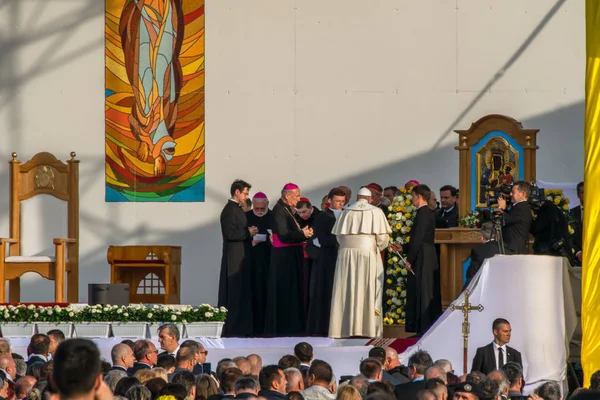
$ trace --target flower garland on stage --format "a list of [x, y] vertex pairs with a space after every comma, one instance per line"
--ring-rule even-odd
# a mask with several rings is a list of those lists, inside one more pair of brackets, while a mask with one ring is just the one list
[[[385, 325], [400, 324], [404, 324], [405, 320], [406, 290], [406, 278], [407, 272], [405, 264], [400, 257], [393, 252], [386, 251], [385, 276], [385, 280], [384, 287], [385, 291], [384, 302], [384, 309], [385, 313], [383, 321]], [[388, 208], [388, 213], [387, 217], [392, 231], [391, 242], [400, 244], [405, 248], [411, 237], [411, 231], [416, 212], [416, 208], [412, 203], [412, 195], [404, 188], [400, 188], [400, 194], [393, 201]], [[405, 258], [406, 253], [402, 254]]]

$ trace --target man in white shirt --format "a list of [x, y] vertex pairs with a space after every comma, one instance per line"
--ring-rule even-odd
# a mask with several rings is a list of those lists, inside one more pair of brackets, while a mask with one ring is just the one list
[[499, 318], [494, 321], [492, 326], [494, 338], [493, 342], [484, 347], [478, 348], [473, 361], [472, 371], [479, 371], [486, 375], [495, 370], [499, 369], [505, 364], [509, 362], [514, 362], [518, 364], [522, 367], [522, 360], [521, 353], [511, 347], [507, 346], [510, 341], [512, 330], [510, 324], [506, 319]]

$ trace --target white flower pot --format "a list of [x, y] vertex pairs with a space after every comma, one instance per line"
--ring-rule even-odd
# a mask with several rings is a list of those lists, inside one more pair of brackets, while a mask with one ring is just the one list
[[[147, 325], [148, 329], [146, 337], [150, 339], [158, 339], [158, 331], [159, 327], [163, 325], [168, 323], [172, 323], [173, 322], [161, 322], [159, 323], [148, 323]], [[184, 335], [184, 325], [181, 323], [174, 323], [178, 328], [180, 333], [180, 338], [185, 338]]]
[[68, 322], [62, 322], [58, 323], [50, 322], [38, 322], [35, 324], [37, 329], [37, 333], [47, 334], [48, 331], [52, 330], [57, 329], [63, 332], [66, 338], [71, 338], [73, 333], [73, 324]]
[[3, 337], [8, 337], [6, 338], [15, 337], [26, 337], [28, 338], [35, 334], [35, 323], [19, 322], [2, 322], [0, 324], [0, 328]]
[[86, 338], [106, 338], [110, 337], [110, 332], [111, 326], [109, 322], [82, 322], [78, 323], [73, 323], [73, 337]]
[[142, 322], [111, 322], [112, 333], [114, 337], [133, 338], [146, 338], [147, 332], [147, 324]]
[[221, 338], [224, 322], [195, 322], [193, 323], [185, 323], [185, 337], [190, 338], [204, 337], [211, 338]]

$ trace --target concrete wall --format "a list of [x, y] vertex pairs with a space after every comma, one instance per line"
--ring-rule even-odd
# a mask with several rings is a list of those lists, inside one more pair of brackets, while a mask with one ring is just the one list
[[[523, 122], [525, 128], [539, 128], [538, 180], [572, 182], [582, 179], [585, 45], [584, 1], [462, 0], [206, 0], [206, 203], [184, 204], [104, 203], [104, 2], [100, 0], [5, 0], [0, 3], [0, 158], [9, 161], [12, 150], [24, 161], [39, 151], [49, 151], [64, 159], [74, 150], [81, 160], [81, 301], [87, 300], [87, 283], [109, 281], [106, 251], [108, 244], [174, 244], [183, 246], [183, 303], [216, 302], [221, 246], [218, 218], [232, 180], [241, 177], [275, 198], [283, 183], [294, 181], [316, 203], [333, 186], [348, 184], [356, 191], [361, 184], [377, 181], [386, 186], [415, 178], [436, 188], [445, 183], [457, 184], [458, 154], [453, 148], [458, 139], [452, 129], [466, 129], [477, 119], [489, 113], [507, 114]], [[31, 253], [50, 248], [53, 235], [63, 234], [66, 209], [53, 199], [34, 199], [27, 203], [25, 247]], [[22, 299], [34, 301], [52, 300], [53, 285], [33, 275], [23, 278]], [[8, 163], [1, 162], [0, 171], [0, 219], [0, 237], [8, 234]]]

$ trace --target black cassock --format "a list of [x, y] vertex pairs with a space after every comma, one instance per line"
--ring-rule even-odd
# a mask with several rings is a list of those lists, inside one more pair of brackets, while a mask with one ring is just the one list
[[262, 217], [256, 216], [253, 211], [248, 211], [246, 214], [248, 226], [257, 226], [259, 234], [263, 234], [267, 236], [267, 240], [253, 246], [251, 252], [252, 256], [250, 260], [251, 265], [250, 269], [251, 279], [250, 284], [253, 289], [253, 294], [252, 298], [254, 323], [254, 334], [259, 336], [264, 333], [265, 319], [265, 311], [267, 295], [267, 286], [268, 272], [270, 261], [271, 245], [268, 230], [272, 229], [272, 214], [270, 210]]
[[411, 264], [415, 275], [409, 272], [407, 276], [406, 324], [406, 332], [416, 332], [423, 335], [442, 313], [440, 278], [440, 273], [436, 250], [434, 245], [435, 225], [435, 218], [433, 213], [426, 205], [417, 210], [407, 253], [407, 261]]
[[250, 284], [250, 261], [252, 245], [252, 238], [248, 229], [246, 214], [236, 202], [230, 200], [223, 209], [220, 219], [223, 242], [223, 248], [219, 287], [219, 306], [227, 307], [228, 311], [226, 323], [224, 327], [223, 336], [234, 337], [245, 337], [253, 334], [252, 297], [252, 288]]
[[295, 336], [303, 334], [304, 328], [304, 313], [302, 301], [302, 268], [304, 249], [303, 243], [306, 239], [303, 232], [292, 215], [289, 207], [279, 200], [273, 208], [272, 217], [273, 247], [271, 251], [271, 260], [269, 269], [267, 302], [266, 313], [265, 334], [271, 336]]
[[[309, 294], [310, 286], [310, 278], [313, 265], [319, 250], [313, 246], [312, 240], [308, 240], [305, 247], [302, 273], [303, 285], [303, 303], [305, 315], [307, 316], [310, 293]], [[322, 212], [313, 206], [313, 211], [311, 215], [308, 219], [304, 220], [297, 214], [293, 215], [301, 228], [309, 227], [314, 229], [315, 218]]]
[[315, 246], [316, 252], [316, 257], [313, 263], [310, 277], [309, 292], [309, 299], [307, 321], [307, 335], [328, 336], [332, 295], [336, 263], [338, 251], [338, 243], [335, 235], [331, 233], [336, 221], [334, 213], [329, 209], [322, 212], [315, 217], [313, 226], [314, 232], [314, 236], [318, 241], [320, 248]]

